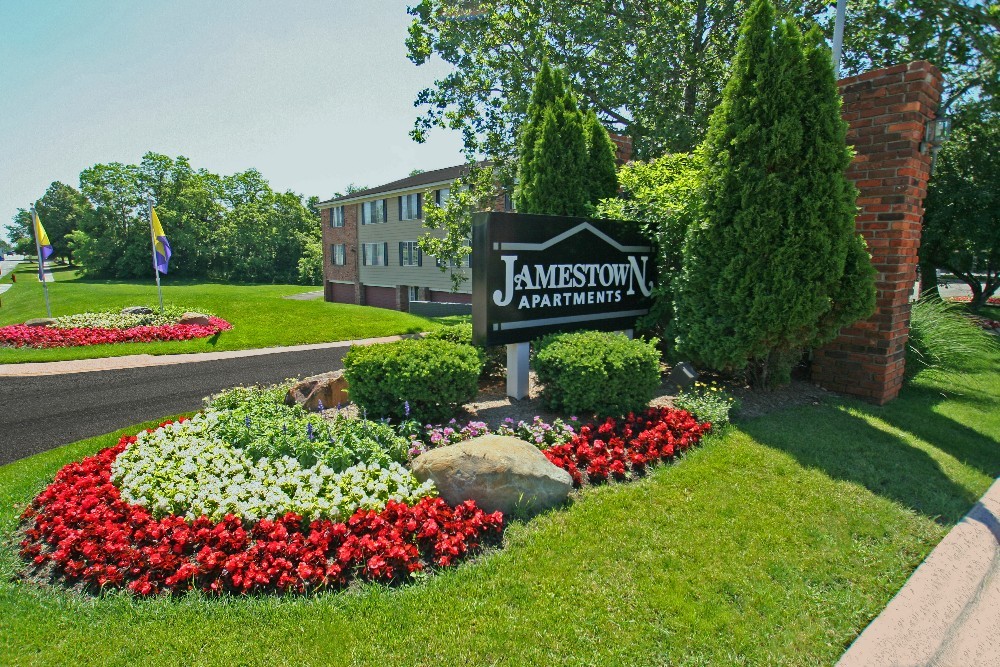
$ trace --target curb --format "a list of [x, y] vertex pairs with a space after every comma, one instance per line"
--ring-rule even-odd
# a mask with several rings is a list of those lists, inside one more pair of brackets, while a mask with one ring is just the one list
[[861, 634], [837, 663], [837, 667], [881, 667], [926, 665], [965, 667], [1000, 665], [1000, 479], [997, 479], [962, 521], [956, 524], [919, 567], [885, 609]]
[[202, 353], [189, 353], [170, 355], [151, 355], [147, 354], [65, 361], [6, 364], [0, 365], [0, 377], [32, 377], [127, 369], [203, 362], [245, 357], [315, 350], [343, 348], [353, 345], [368, 345], [378, 343], [391, 342], [414, 336], [413, 334], [304, 345]]

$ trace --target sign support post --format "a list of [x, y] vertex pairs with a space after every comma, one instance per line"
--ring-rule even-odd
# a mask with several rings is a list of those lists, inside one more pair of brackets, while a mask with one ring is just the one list
[[509, 397], [519, 400], [526, 398], [530, 393], [529, 362], [530, 343], [526, 342], [507, 344], [507, 393]]

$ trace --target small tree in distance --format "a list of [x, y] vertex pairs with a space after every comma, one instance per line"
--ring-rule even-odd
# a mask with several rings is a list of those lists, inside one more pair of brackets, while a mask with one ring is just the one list
[[683, 248], [683, 270], [677, 282], [675, 305], [678, 351], [717, 370], [746, 370], [754, 387], [772, 387], [788, 382], [791, 368], [805, 349], [831, 341], [841, 328], [873, 313], [875, 303], [874, 272], [863, 240], [854, 230], [856, 191], [844, 174], [851, 160], [830, 54], [815, 31], [804, 40], [796, 27], [787, 21], [777, 22], [770, 0], [755, 0], [744, 21], [733, 70], [706, 137], [702, 216], [689, 228]]

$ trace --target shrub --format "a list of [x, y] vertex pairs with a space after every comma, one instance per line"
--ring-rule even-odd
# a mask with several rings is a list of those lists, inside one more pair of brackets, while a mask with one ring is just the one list
[[932, 297], [924, 296], [912, 305], [907, 370], [911, 376], [921, 369], [935, 369], [961, 372], [971, 363], [996, 353], [997, 344], [993, 336], [976, 325], [957, 305]]
[[[506, 365], [506, 348], [501, 345], [488, 347], [474, 346], [478, 353], [483, 364], [482, 377], [494, 376], [502, 373]], [[446, 340], [453, 343], [468, 345], [472, 346], [472, 324], [466, 323], [444, 327], [427, 334], [426, 338], [437, 340]]]
[[339, 415], [332, 421], [323, 419], [320, 415], [306, 412], [300, 405], [286, 406], [283, 401], [288, 384], [271, 387], [239, 387], [213, 397], [208, 402], [208, 413], [214, 419], [210, 433], [232, 446], [245, 451], [252, 460], [292, 457], [307, 469], [321, 462], [338, 473], [359, 463], [376, 464], [386, 466], [392, 462], [401, 463], [406, 461], [407, 442], [388, 425], [361, 419], [350, 419]]
[[424, 339], [363, 346], [352, 346], [343, 360], [352, 401], [371, 416], [393, 418], [401, 421], [407, 417], [407, 408], [411, 418], [424, 422], [445, 421], [453, 415], [460, 405], [475, 398], [482, 364], [478, 353], [473, 347], [442, 340]]
[[755, 387], [766, 388], [788, 383], [792, 367], [804, 350], [832, 340], [840, 329], [873, 313], [875, 306], [874, 272], [863, 239], [855, 232], [857, 190], [844, 176], [851, 159], [829, 52], [816, 27], [804, 39], [792, 21], [778, 21], [770, 0], [755, 0], [746, 12], [730, 80], [712, 117], [704, 146], [700, 219], [688, 228], [683, 249], [683, 270], [674, 283], [678, 353], [717, 370], [746, 370]]
[[539, 341], [535, 360], [535, 368], [540, 382], [544, 384], [543, 399], [550, 408], [575, 413], [595, 413], [603, 415], [620, 415], [645, 408], [660, 382], [659, 364], [660, 354], [656, 347], [656, 339], [645, 341], [641, 339], [631, 340], [619, 333], [589, 331], [551, 336]]
[[697, 382], [693, 386], [680, 392], [673, 400], [674, 406], [692, 413], [698, 420], [711, 423], [714, 429], [721, 429], [730, 423], [730, 413], [733, 408], [737, 407], [735, 399], [723, 389], [716, 385]]

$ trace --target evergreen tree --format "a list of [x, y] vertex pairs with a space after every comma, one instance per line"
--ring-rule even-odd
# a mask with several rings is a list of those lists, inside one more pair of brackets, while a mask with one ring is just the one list
[[518, 165], [519, 183], [515, 193], [515, 199], [518, 210], [524, 210], [523, 199], [530, 199], [535, 177], [534, 168], [534, 156], [541, 126], [547, 110], [565, 95], [565, 86], [561, 72], [552, 70], [546, 61], [542, 65], [534, 81], [530, 101], [522, 127], [518, 145], [519, 160]]
[[806, 45], [796, 27], [787, 21], [777, 22], [770, 0], [755, 0], [745, 19], [731, 77], [711, 121], [706, 140], [702, 219], [689, 228], [683, 250], [683, 271], [678, 280], [675, 305], [678, 350], [715, 369], [747, 369], [753, 385], [766, 388], [787, 382], [791, 368], [804, 349], [830, 341], [840, 328], [872, 313], [874, 309], [874, 272], [863, 243], [854, 231], [856, 191], [843, 174], [851, 159], [829, 52], [811, 32]]
[[534, 176], [529, 196], [525, 198], [525, 212], [572, 216], [582, 216], [587, 214], [587, 187], [586, 170], [588, 155], [582, 115], [577, 107], [572, 93], [568, 92], [546, 111], [538, 135], [532, 163]]
[[543, 64], [543, 71], [537, 79], [533, 99], [538, 101], [538, 106], [529, 115], [522, 130], [521, 155], [519, 169], [519, 196], [517, 202], [518, 210], [525, 213], [538, 213], [555, 215], [582, 216], [588, 213], [589, 190], [588, 171], [588, 136], [584, 126], [585, 118], [578, 106], [574, 93], [563, 81], [562, 73], [551, 71], [552, 82], [551, 86], [544, 73], [548, 66]]
[[615, 146], [607, 131], [591, 109], [587, 114], [585, 120], [588, 143], [588, 164], [586, 169], [588, 197], [589, 202], [595, 206], [601, 199], [614, 198], [618, 192], [618, 184]]

